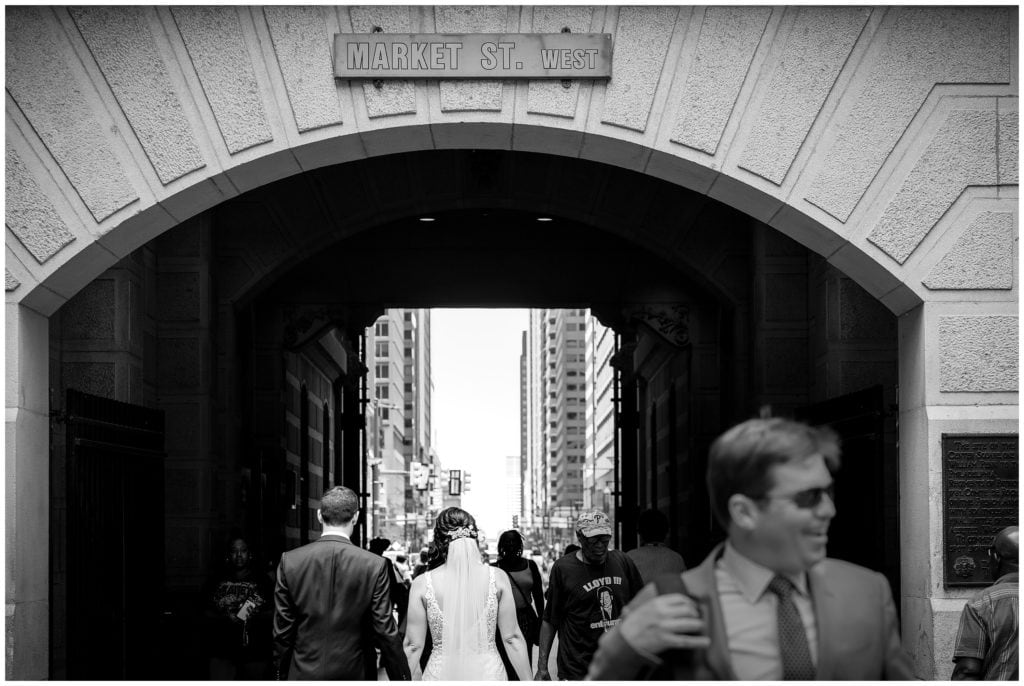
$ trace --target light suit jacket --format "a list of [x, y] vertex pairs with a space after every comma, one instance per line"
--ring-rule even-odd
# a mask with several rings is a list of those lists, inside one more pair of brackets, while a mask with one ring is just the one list
[[[906, 680], [914, 678], [910, 657], [901, 647], [895, 609], [889, 584], [881, 574], [853, 564], [827, 558], [808, 571], [808, 584], [813, 603], [818, 635], [817, 680]], [[699, 566], [681, 574], [689, 595], [698, 603], [711, 639], [711, 646], [675, 672], [676, 677], [705, 680], [737, 680], [730, 658], [726, 631], [715, 578], [715, 565], [725, 546], [719, 545]], [[588, 679], [632, 680], [646, 678], [660, 664], [638, 653], [621, 638], [620, 624], [602, 638], [588, 675]]]

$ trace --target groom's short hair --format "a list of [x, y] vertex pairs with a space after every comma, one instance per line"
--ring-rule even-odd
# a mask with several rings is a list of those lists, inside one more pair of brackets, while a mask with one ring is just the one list
[[358, 509], [359, 504], [357, 495], [353, 490], [343, 486], [335, 486], [324, 493], [320, 502], [320, 513], [325, 525], [334, 526], [343, 526], [351, 522]]

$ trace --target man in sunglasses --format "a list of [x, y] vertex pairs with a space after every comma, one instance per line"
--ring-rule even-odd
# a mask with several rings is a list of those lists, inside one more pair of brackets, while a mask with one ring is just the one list
[[910, 657], [902, 650], [890, 586], [882, 575], [859, 566], [825, 557], [829, 525], [836, 512], [832, 476], [839, 465], [839, 440], [833, 431], [779, 418], [750, 420], [728, 430], [713, 443], [709, 455], [707, 481], [714, 516], [727, 531], [727, 541], [715, 548], [700, 566], [673, 577], [662, 577], [647, 585], [623, 611], [621, 624], [603, 637], [588, 674], [589, 679], [631, 680], [643, 678], [717, 680], [869, 680], [913, 678]]

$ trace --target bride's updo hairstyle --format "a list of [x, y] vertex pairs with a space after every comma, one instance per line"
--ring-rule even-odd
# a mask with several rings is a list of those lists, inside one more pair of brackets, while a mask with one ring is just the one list
[[449, 544], [458, 538], [471, 537], [476, 544], [478, 530], [474, 517], [464, 510], [457, 507], [449, 507], [440, 512], [436, 520], [434, 531], [434, 547], [431, 567], [443, 564], [447, 559]]

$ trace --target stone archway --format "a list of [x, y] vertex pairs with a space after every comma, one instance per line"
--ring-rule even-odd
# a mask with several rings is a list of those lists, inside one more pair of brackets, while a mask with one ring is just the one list
[[[903, 615], [905, 642], [917, 655], [920, 676], [940, 675], [962, 591], [943, 589], [940, 565], [942, 506], [928, 497], [940, 482], [940, 433], [1017, 431], [1017, 135], [1016, 10], [1008, 8], [490, 7], [16, 8], [7, 9], [7, 428], [8, 655], [9, 675], [31, 679], [46, 662], [47, 589], [46, 526], [47, 317], [99, 273], [168, 228], [239, 193], [309, 169], [397, 152], [453, 148], [504, 149], [578, 157], [641, 172], [724, 202], [768, 224], [823, 256], [900, 316], [902, 534], [905, 545]], [[613, 78], [607, 83], [397, 82], [376, 86], [332, 79], [329, 42], [334, 32], [365, 32], [379, 26], [386, 32], [609, 32], [614, 40]]]

